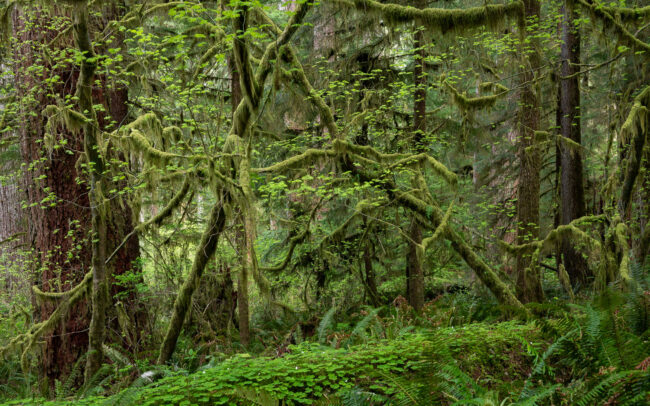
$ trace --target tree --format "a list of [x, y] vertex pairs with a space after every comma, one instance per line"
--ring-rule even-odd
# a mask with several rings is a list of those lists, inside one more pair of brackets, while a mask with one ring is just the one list
[[[80, 122], [71, 105], [62, 106], [65, 100], [69, 101], [80, 86], [81, 68], [68, 59], [71, 22], [69, 8], [52, 8], [14, 5], [12, 25], [13, 39], [11, 46], [16, 84], [16, 97], [21, 108], [14, 120], [18, 123], [22, 158], [26, 162], [25, 181], [27, 196], [28, 240], [34, 253], [33, 271], [37, 274], [35, 296], [40, 303], [33, 334], [23, 336], [27, 349], [23, 353], [23, 366], [27, 365], [28, 350], [44, 336], [42, 371], [51, 390], [56, 381], [63, 378], [87, 349], [90, 303], [84, 300], [85, 285], [89, 280], [85, 276], [92, 263], [89, 247], [93, 238], [84, 231], [89, 228], [93, 211], [99, 208], [89, 203], [88, 188], [94, 182], [88, 182], [83, 162], [84, 136], [80, 135]], [[133, 229], [131, 209], [114, 197], [108, 204], [110, 231], [102, 240], [106, 250], [116, 249], [109, 267], [108, 278], [135, 270], [133, 263], [138, 256], [137, 238], [121, 245], [121, 240]], [[101, 130], [109, 129], [126, 116], [126, 89], [111, 86], [101, 77], [102, 86], [96, 87], [93, 80], [87, 90], [104, 109], [93, 121]], [[135, 331], [123, 331], [124, 336], [138, 337], [146, 319], [130, 284], [115, 285], [111, 282], [110, 292], [104, 289], [107, 302], [113, 300], [109, 295], [123, 293], [125, 305], [131, 307], [130, 317]], [[57, 47], [64, 60], [52, 60], [47, 52], [51, 46]], [[118, 326], [115, 307], [111, 307], [110, 322]], [[107, 6], [108, 15], [115, 15], [116, 9]], [[34, 69], [42, 69], [43, 76], [34, 75]], [[120, 335], [110, 337], [117, 342], [123, 339]], [[69, 35], [57, 35], [59, 30]]]
[[[418, 154], [427, 151], [425, 140], [427, 128], [426, 117], [428, 76], [426, 72], [426, 52], [423, 27], [419, 27], [416, 21], [413, 47], [415, 54], [414, 69], [413, 73], [414, 87], [413, 130], [413, 148]], [[417, 313], [421, 312], [424, 302], [424, 275], [421, 255], [419, 255], [417, 246], [422, 244], [422, 230], [417, 220], [414, 216], [410, 222], [408, 232], [406, 264], [407, 296], [410, 304]], [[421, 9], [426, 8], [426, 1], [422, 0], [415, 5]]]
[[[524, 14], [526, 25], [521, 27], [520, 37], [522, 54], [521, 91], [519, 113], [517, 127], [518, 134], [517, 143], [517, 155], [519, 163], [519, 173], [517, 197], [517, 244], [526, 244], [536, 240], [539, 236], [539, 231], [540, 159], [540, 152], [536, 139], [536, 131], [540, 131], [540, 99], [538, 77], [541, 64], [539, 54], [534, 40], [526, 41], [528, 30], [540, 21], [540, 3], [536, 0], [524, 0]], [[544, 299], [541, 285], [541, 277], [536, 266], [531, 266], [531, 256], [524, 251], [520, 251], [517, 256], [516, 270], [517, 280], [517, 291], [519, 299], [525, 302], [540, 302]]]
[[[561, 224], [566, 224], [585, 215], [585, 209], [581, 142], [580, 93], [578, 72], [580, 63], [580, 39], [579, 30], [575, 22], [575, 8], [572, 1], [568, 0], [562, 6], [563, 18], [560, 26], [561, 32], [561, 51], [558, 113], [560, 134], [563, 138], [559, 142], [560, 167], [561, 175], [560, 188]], [[579, 251], [574, 248], [575, 241], [566, 236], [561, 242], [562, 260], [573, 285], [586, 283], [589, 275], [589, 270], [586, 262]]]

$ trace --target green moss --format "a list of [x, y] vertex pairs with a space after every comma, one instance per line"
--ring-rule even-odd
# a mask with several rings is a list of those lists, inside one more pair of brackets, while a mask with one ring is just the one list
[[47, 320], [35, 324], [26, 332], [15, 337], [5, 346], [0, 348], [0, 356], [5, 356], [8, 352], [18, 350], [21, 354], [21, 365], [23, 372], [27, 373], [29, 368], [29, 356], [34, 346], [39, 343], [42, 336], [55, 329], [60, 322], [66, 318], [70, 309], [78, 302], [87, 295], [93, 278], [93, 271], [86, 273], [84, 278], [77, 286], [66, 292], [57, 293], [55, 292], [44, 292], [33, 286], [33, 291], [38, 298], [52, 300], [60, 300], [59, 304]]
[[614, 17], [619, 19], [624, 22], [636, 22], [644, 19], [650, 17], [650, 6], [639, 7], [635, 8], [629, 7], [610, 7], [599, 5], [595, 6], [604, 12], [608, 13]]
[[[639, 39], [626, 28], [619, 19], [616, 18], [610, 13], [619, 11], [615, 8], [609, 8], [598, 5], [582, 0], [576, 0], [577, 4], [578, 4], [592, 14], [591, 15], [602, 22], [605, 27], [615, 33], [621, 42], [633, 48], [646, 51], [646, 58], [650, 48], [650, 44], [646, 43]], [[645, 10], [645, 7], [639, 10]], [[627, 14], [624, 11], [623, 14]]]
[[488, 4], [482, 7], [474, 7], [458, 9], [429, 8], [421, 9], [409, 6], [382, 3], [372, 0], [335, 0], [339, 3], [353, 7], [363, 12], [373, 12], [394, 23], [400, 23], [415, 22], [428, 28], [443, 33], [450, 32], [462, 32], [467, 30], [486, 26], [495, 29], [501, 27], [508, 18], [523, 20], [523, 2], [516, 1], [503, 5]]
[[461, 93], [447, 81], [443, 81], [446, 87], [452, 95], [452, 99], [454, 103], [461, 111], [469, 113], [493, 107], [498, 99], [499, 95], [489, 95], [485, 96], [469, 97], [466, 95]]
[[479, 85], [479, 90], [482, 92], [493, 92], [497, 93], [508, 92], [511, 90], [509, 88], [497, 82], [484, 82]]

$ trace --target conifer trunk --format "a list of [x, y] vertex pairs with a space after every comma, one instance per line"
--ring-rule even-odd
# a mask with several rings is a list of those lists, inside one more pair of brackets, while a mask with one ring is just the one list
[[[418, 153], [426, 151], [424, 140], [426, 132], [426, 110], [427, 78], [425, 70], [425, 60], [426, 54], [425, 49], [424, 30], [417, 26], [414, 38], [415, 61], [414, 66], [414, 107], [413, 130], [414, 148]], [[410, 238], [407, 242], [406, 265], [407, 295], [409, 303], [419, 314], [424, 304], [424, 276], [422, 266], [422, 259], [417, 252], [417, 246], [422, 243], [422, 228], [414, 216], [411, 220], [408, 232]], [[418, 0], [417, 8], [426, 8], [426, 0]]]
[[[34, 281], [40, 289], [46, 292], [66, 291], [78, 284], [91, 267], [91, 251], [90, 236], [84, 231], [91, 228], [88, 184], [77, 180], [85, 180], [85, 175], [76, 167], [83, 147], [83, 137], [62, 127], [56, 129], [56, 136], [67, 143], [65, 148], [59, 148], [45, 154], [42, 146], [46, 119], [39, 113], [33, 117], [32, 112], [39, 112], [46, 106], [68, 98], [75, 92], [80, 73], [78, 67], [62, 64], [56, 69], [46, 64], [43, 76], [35, 77], [26, 71], [40, 56], [44, 43], [59, 48], [71, 46], [71, 35], [60, 36], [58, 42], [51, 42], [59, 33], [50, 29], [53, 15], [62, 10], [54, 7], [49, 12], [44, 9], [25, 5], [15, 9], [12, 15], [12, 30], [20, 45], [14, 52], [18, 62], [13, 66], [18, 98], [33, 92], [18, 118], [23, 124], [19, 128], [21, 159], [34, 169], [24, 172], [25, 197], [30, 206], [25, 213], [25, 242], [33, 249], [35, 262], [30, 271], [37, 275]], [[51, 333], [44, 336], [40, 370], [44, 378], [44, 387], [52, 391], [56, 380], [62, 381], [78, 360], [88, 349], [89, 313], [90, 307], [85, 299], [70, 307], [64, 321]], [[116, 90], [106, 85], [105, 77], [100, 77], [101, 86], [92, 86], [92, 97], [105, 107], [105, 113], [98, 114], [99, 128], [104, 129], [110, 120], [121, 122], [126, 115], [127, 92], [125, 88]], [[133, 228], [131, 209], [112, 198], [108, 212], [112, 214], [107, 229], [108, 248], [113, 249]], [[139, 256], [139, 240], [135, 237], [122, 247], [111, 263], [111, 275], [122, 274], [132, 269], [134, 260]], [[147, 315], [136, 303], [135, 293], [127, 294], [129, 314], [135, 318], [136, 331], [141, 331]], [[37, 306], [35, 320], [46, 320], [57, 306], [53, 302], [45, 301]], [[61, 78], [48, 88], [42, 84], [56, 75]], [[51, 205], [34, 204], [42, 201], [49, 196], [53, 198]], [[111, 285], [111, 293], [116, 294], [125, 288]], [[112, 8], [103, 15], [116, 16], [116, 10]]]
[[[561, 65], [559, 87], [559, 111], [558, 115], [560, 132], [561, 136], [581, 144], [580, 101], [579, 76], [572, 76], [579, 70], [580, 56], [580, 38], [578, 30], [574, 23], [575, 13], [572, 0], [565, 0], [563, 7], [563, 17], [561, 25]], [[561, 215], [561, 224], [566, 224], [585, 215], [585, 204], [583, 182], [583, 171], [582, 152], [568, 146], [566, 142], [560, 141], [561, 180], [560, 185]], [[584, 284], [589, 274], [587, 264], [581, 253], [576, 250], [573, 243], [569, 237], [564, 237], [561, 243], [562, 260], [571, 281], [574, 286], [579, 283]]]
[[86, 116], [86, 123], [83, 129], [83, 137], [84, 153], [88, 164], [90, 176], [91, 240], [92, 254], [92, 293], [91, 297], [92, 315], [89, 330], [89, 341], [85, 374], [85, 382], [89, 383], [102, 364], [104, 355], [103, 348], [106, 326], [106, 312], [110, 302], [106, 269], [107, 241], [106, 209], [104, 197], [105, 189], [104, 173], [105, 169], [104, 158], [100, 152], [100, 143], [97, 128], [97, 118], [93, 107], [92, 90], [96, 65], [94, 59], [95, 55], [90, 37], [88, 26], [88, 12], [86, 3], [77, 7], [73, 27], [76, 44], [82, 56], [81, 68], [77, 84], [76, 95], [78, 99], [79, 111]]
[[363, 282], [367, 293], [370, 299], [371, 304], [375, 307], [379, 307], [381, 305], [377, 288], [376, 277], [372, 262], [372, 248], [371, 243], [367, 242], [364, 248], [363, 254], [363, 258], [365, 273]]
[[[527, 34], [523, 32], [520, 37], [522, 41], [522, 47], [534, 47], [530, 49], [525, 49], [524, 66], [521, 76], [521, 91], [518, 124], [518, 136], [517, 145], [520, 168], [518, 183], [517, 204], [517, 244], [524, 244], [536, 240], [539, 236], [539, 222], [540, 170], [541, 163], [540, 152], [535, 140], [535, 133], [540, 127], [540, 108], [539, 87], [535, 82], [540, 64], [540, 57], [534, 40], [527, 44], [524, 40]], [[540, 275], [536, 267], [530, 267], [530, 254], [519, 253], [516, 260], [517, 284], [517, 292], [519, 299], [523, 302], [541, 302], [543, 298]], [[524, 0], [526, 23], [526, 30], [531, 21], [538, 22], [540, 17], [540, 4], [538, 0]]]
[[[247, 257], [248, 253], [246, 236], [244, 230], [238, 227], [235, 231], [235, 240], [237, 244], [240, 255], [240, 270], [238, 274], [238, 280], [237, 284], [238, 288], [237, 297], [238, 325], [241, 344], [246, 348], [250, 342], [250, 323], [248, 285], [248, 279], [249, 269], [247, 265], [249, 261]], [[238, 106], [243, 99], [243, 96], [240, 81], [241, 77], [234, 59], [234, 55], [230, 54], [228, 59], [229, 69], [231, 73], [231, 102], [233, 119]], [[243, 216], [239, 215], [236, 219], [242, 228], [245, 228]]]

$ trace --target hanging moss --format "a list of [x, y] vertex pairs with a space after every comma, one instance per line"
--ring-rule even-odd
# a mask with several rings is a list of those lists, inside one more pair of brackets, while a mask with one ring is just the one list
[[567, 137], [565, 137], [560, 134], [554, 134], [558, 144], [561, 144], [563, 148], [569, 150], [572, 155], [579, 154], [584, 150], [584, 146], [577, 142]]
[[631, 145], [623, 164], [626, 167], [621, 190], [621, 196], [619, 202], [619, 211], [623, 214], [627, 211], [634, 187], [641, 165], [643, 151], [648, 139], [647, 133], [650, 128], [650, 86], [646, 86], [635, 99], [633, 106], [624, 123], [621, 128], [621, 137], [624, 143]]
[[629, 269], [629, 258], [630, 252], [626, 234], [627, 234], [627, 227], [622, 221], [616, 225], [615, 229], [616, 242], [620, 251], [621, 259], [618, 270], [618, 275], [621, 279], [623, 283], [625, 289], [629, 288], [632, 284], [632, 280], [630, 276]]
[[422, 260], [426, 251], [431, 245], [433, 243], [443, 236], [444, 233], [449, 225], [449, 220], [451, 216], [453, 209], [453, 201], [449, 206], [439, 225], [436, 228], [433, 234], [429, 237], [423, 239], [421, 243], [417, 247], [418, 256]]
[[334, 0], [341, 4], [353, 7], [363, 12], [374, 12], [391, 22], [398, 23], [416, 22], [438, 32], [463, 32], [467, 30], [486, 26], [493, 29], [499, 29], [509, 18], [523, 21], [523, 2], [515, 1], [505, 5], [497, 4], [488, 4], [484, 6], [459, 9], [427, 8], [421, 9], [409, 6], [381, 3], [374, 0]]
[[159, 119], [155, 113], [150, 112], [141, 115], [127, 125], [122, 126], [118, 131], [122, 134], [127, 134], [132, 130], [138, 130], [142, 133], [147, 135], [154, 143], [156, 145], [160, 147], [162, 144], [162, 134], [163, 128]]
[[636, 22], [643, 19], [650, 17], [650, 6], [638, 7], [639, 8], [623, 7], [609, 7], [598, 4], [596, 7], [604, 12], [608, 13], [614, 17], [619, 19], [624, 22]]
[[617, 19], [609, 12], [615, 9], [609, 9], [595, 4], [589, 3], [584, 0], [576, 0], [576, 2], [604, 24], [605, 28], [609, 29], [615, 33], [621, 42], [625, 43], [629, 47], [646, 51], [646, 57], [648, 57], [648, 51], [650, 51], [650, 44], [642, 41], [633, 34]]
[[62, 301], [52, 313], [47, 320], [37, 323], [30, 327], [29, 331], [15, 337], [5, 346], [0, 348], [0, 355], [5, 356], [8, 352], [17, 350], [21, 351], [21, 366], [24, 373], [28, 373], [29, 365], [29, 355], [33, 347], [40, 342], [40, 338], [45, 334], [55, 329], [58, 324], [68, 315], [69, 310], [87, 294], [89, 290], [93, 276], [93, 271], [86, 273], [84, 278], [77, 286], [66, 292], [59, 293], [53, 292], [43, 292], [34, 286], [33, 291], [40, 299], [56, 300], [58, 299]]
[[132, 148], [144, 154], [148, 161], [154, 165], [163, 167], [172, 159], [181, 157], [179, 155], [162, 151], [151, 146], [151, 145], [145, 136], [138, 130], [132, 129], [130, 133], [122, 138], [127, 141]]
[[163, 140], [164, 139], [169, 139], [176, 143], [180, 141], [181, 140], [183, 136], [183, 132], [182, 131], [179, 127], [175, 126], [170, 126], [163, 128], [162, 133]]
[[575, 296], [571, 285], [570, 278], [563, 263], [559, 263], [558, 278], [562, 286], [569, 296], [571, 301], [575, 301]]
[[461, 93], [447, 81], [443, 81], [446, 87], [452, 95], [452, 99], [455, 105], [463, 112], [469, 113], [493, 107], [500, 95], [489, 95], [485, 96], [469, 97]]
[[170, 358], [175, 348], [178, 337], [182, 329], [186, 314], [189, 308], [194, 292], [198, 287], [204, 270], [209, 261], [211, 261], [217, 246], [220, 235], [225, 227], [226, 221], [224, 210], [221, 202], [217, 202], [213, 207], [200, 242], [197, 247], [192, 267], [179, 292], [174, 303], [174, 310], [164, 339], [161, 345], [158, 360], [158, 364], [165, 364]]
[[484, 82], [479, 85], [479, 90], [482, 92], [495, 92], [493, 93], [509, 92], [510, 90], [509, 88], [505, 86], [500, 83], [494, 82]]
[[63, 128], [74, 133], [76, 133], [81, 130], [88, 120], [84, 115], [65, 106], [47, 105], [43, 111], [43, 114], [46, 118], [46, 122], [44, 134], [44, 146], [48, 152], [52, 152], [53, 149], [56, 143], [56, 134]]

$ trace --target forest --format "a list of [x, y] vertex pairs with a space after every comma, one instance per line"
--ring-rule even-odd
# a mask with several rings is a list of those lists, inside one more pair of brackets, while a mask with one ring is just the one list
[[0, 405], [579, 405], [649, 405], [650, 397], [650, 0], [0, 0]]

